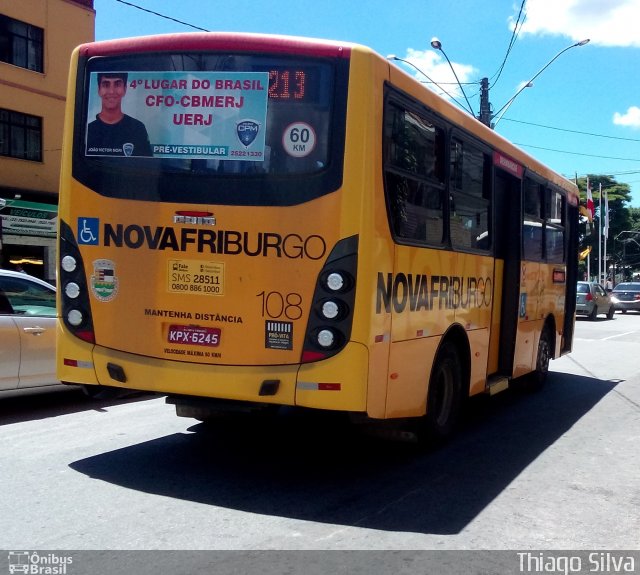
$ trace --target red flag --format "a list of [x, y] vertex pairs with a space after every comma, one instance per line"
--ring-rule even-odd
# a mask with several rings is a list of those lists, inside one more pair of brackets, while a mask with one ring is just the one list
[[587, 178], [587, 208], [590, 213], [591, 217], [589, 218], [590, 220], [591, 221], [595, 215], [595, 208], [590, 185], [588, 176]]

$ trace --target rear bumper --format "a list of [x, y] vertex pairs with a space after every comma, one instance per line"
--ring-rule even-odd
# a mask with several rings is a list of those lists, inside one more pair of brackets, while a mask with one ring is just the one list
[[581, 315], [589, 315], [592, 313], [593, 309], [593, 305], [577, 304], [576, 307], [576, 314]]
[[640, 301], [626, 302], [618, 300], [613, 305], [616, 310], [623, 310], [640, 311]]
[[337, 355], [316, 363], [269, 366], [221, 366], [162, 360], [125, 353], [96, 346], [90, 356], [93, 361], [76, 362], [76, 367], [64, 366], [64, 374], [68, 381], [81, 384], [151, 392], [169, 396], [232, 400], [240, 402], [301, 406], [332, 410], [366, 412], [368, 361], [368, 351], [366, 346], [351, 342]]

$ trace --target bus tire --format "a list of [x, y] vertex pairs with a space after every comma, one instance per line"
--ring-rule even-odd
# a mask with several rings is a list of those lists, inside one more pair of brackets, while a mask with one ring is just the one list
[[461, 410], [463, 379], [463, 373], [460, 356], [455, 345], [448, 341], [443, 344], [437, 355], [432, 371], [429, 383], [426, 414], [422, 417], [420, 438], [429, 442], [440, 443], [452, 435], [457, 425]]
[[549, 325], [545, 325], [540, 336], [536, 360], [535, 370], [523, 378], [521, 387], [524, 392], [534, 392], [540, 390], [545, 384], [548, 374], [549, 366], [553, 353], [553, 339], [551, 329]]

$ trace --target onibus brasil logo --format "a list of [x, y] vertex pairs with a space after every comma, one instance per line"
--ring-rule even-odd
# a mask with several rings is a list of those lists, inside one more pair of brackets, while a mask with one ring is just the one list
[[67, 568], [72, 564], [73, 560], [72, 556], [65, 556], [54, 553], [42, 553], [26, 551], [10, 551], [8, 555], [9, 574], [16, 574], [49, 575], [65, 575], [70, 573]]

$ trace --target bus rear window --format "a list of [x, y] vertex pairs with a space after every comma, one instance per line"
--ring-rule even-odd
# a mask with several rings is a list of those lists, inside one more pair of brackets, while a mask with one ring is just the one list
[[[148, 183], [155, 178], [213, 177], [219, 180], [241, 177], [266, 190], [264, 181], [274, 178], [310, 177], [339, 168], [343, 146], [346, 89], [337, 90], [336, 69], [346, 65], [320, 59], [244, 54], [186, 53], [182, 54], [145, 54], [126, 57], [92, 58], [85, 64], [83, 77], [79, 75], [78, 96], [83, 105], [77, 108], [74, 147], [74, 175], [100, 193], [130, 197], [132, 193], [108, 186], [110, 172], [117, 171], [120, 177], [144, 173]], [[164, 182], [165, 194], [172, 185]], [[152, 195], [158, 190], [146, 189]]]

